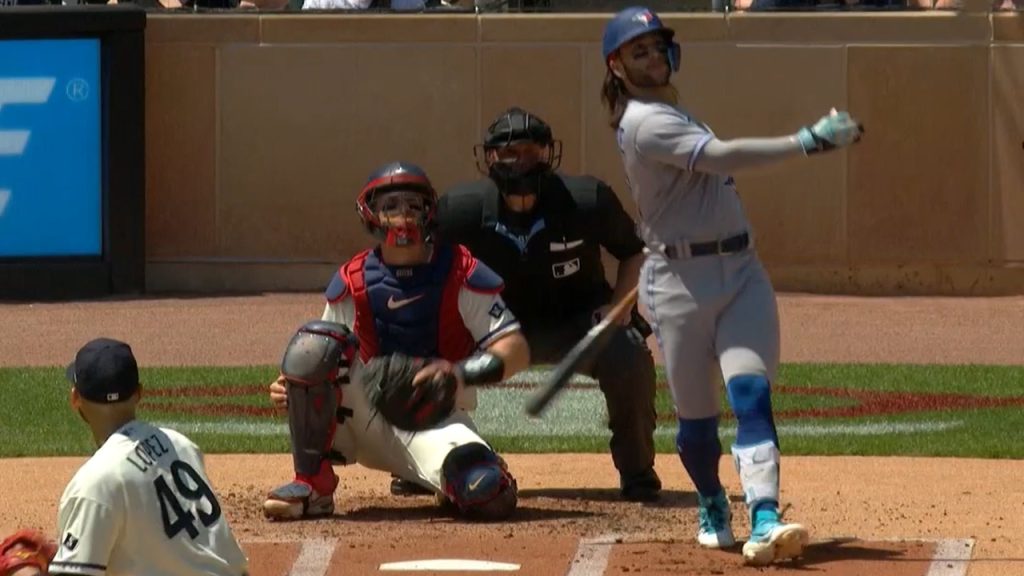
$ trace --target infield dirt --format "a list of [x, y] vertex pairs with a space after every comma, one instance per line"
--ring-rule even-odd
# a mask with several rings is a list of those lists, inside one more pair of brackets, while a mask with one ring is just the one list
[[[656, 467], [666, 486], [663, 500], [654, 506], [619, 502], [616, 475], [607, 454], [511, 455], [507, 458], [521, 488], [520, 513], [512, 523], [485, 525], [461, 523], [437, 510], [429, 497], [400, 498], [389, 495], [389, 475], [355, 466], [336, 468], [343, 479], [335, 517], [309, 522], [271, 525], [259, 515], [264, 492], [291, 477], [289, 455], [209, 455], [207, 465], [227, 516], [257, 565], [253, 575], [285, 573], [298, 552], [297, 539], [337, 539], [330, 574], [375, 572], [375, 563], [431, 553], [469, 557], [507, 556], [523, 564], [522, 574], [565, 574], [580, 538], [622, 533], [629, 536], [611, 552], [606, 573], [681, 574], [757, 572], [740, 566], [738, 551], [703, 553], [695, 546], [695, 496], [676, 456], [659, 455]], [[802, 569], [833, 574], [926, 574], [932, 545], [908, 540], [967, 538], [976, 540], [968, 576], [1007, 576], [1024, 574], [1024, 461], [908, 458], [783, 457], [782, 496], [786, 517], [808, 525], [816, 541]], [[274, 364], [293, 330], [307, 319], [319, 316], [322, 304], [317, 294], [273, 294], [211, 298], [171, 297], [55, 304], [0, 304], [0, 366], [65, 365], [84, 341], [100, 335], [128, 340], [143, 365], [227, 365]], [[842, 362], [1024, 364], [1023, 298], [862, 298], [782, 294], [780, 298], [783, 362]], [[0, 465], [0, 534], [25, 526], [53, 531], [59, 494], [84, 458], [6, 459]], [[749, 531], [732, 461], [722, 458], [722, 477], [733, 496], [734, 527], [741, 540]]]

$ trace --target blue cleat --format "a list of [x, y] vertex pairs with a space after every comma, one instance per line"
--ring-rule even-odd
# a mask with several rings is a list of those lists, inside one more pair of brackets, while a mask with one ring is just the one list
[[731, 512], [726, 494], [723, 490], [714, 496], [708, 499], [698, 493], [699, 530], [697, 540], [701, 546], [714, 549], [731, 547], [736, 543], [731, 527]]
[[776, 561], [796, 558], [802, 555], [804, 549], [809, 541], [809, 534], [807, 529], [799, 524], [782, 522], [777, 511], [774, 507], [763, 507], [754, 513], [753, 528], [749, 540], [744, 544], [742, 552], [746, 564], [754, 566], [766, 566]]

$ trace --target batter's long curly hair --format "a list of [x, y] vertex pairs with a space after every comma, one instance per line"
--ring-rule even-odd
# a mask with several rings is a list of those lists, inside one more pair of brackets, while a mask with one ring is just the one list
[[621, 120], [629, 100], [630, 96], [624, 83], [608, 67], [601, 89], [601, 99], [603, 103], [607, 108], [610, 116], [610, 126], [614, 129], [618, 129]]

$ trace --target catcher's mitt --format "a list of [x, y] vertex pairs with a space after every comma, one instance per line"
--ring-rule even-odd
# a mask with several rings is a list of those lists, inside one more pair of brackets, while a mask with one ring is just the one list
[[412, 384], [415, 375], [430, 362], [426, 359], [411, 357], [396, 353], [391, 355], [375, 357], [369, 360], [360, 370], [360, 379], [365, 388], [372, 408], [397, 428], [408, 431], [420, 431], [432, 428], [447, 418], [454, 409], [457, 391], [457, 380], [455, 374], [450, 372], [439, 372], [433, 378], [416, 385]]
[[0, 576], [8, 576], [25, 567], [36, 567], [44, 574], [46, 573], [50, 562], [57, 552], [56, 544], [39, 531], [30, 529], [22, 529], [5, 539], [0, 545]]

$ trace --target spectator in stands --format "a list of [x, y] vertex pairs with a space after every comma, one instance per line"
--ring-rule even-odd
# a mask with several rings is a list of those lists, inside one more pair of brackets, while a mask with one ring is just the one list
[[877, 9], [904, 9], [908, 7], [908, 2], [925, 1], [929, 2], [932, 0], [733, 0], [732, 10], [743, 11], [836, 11], [854, 9], [862, 9], [866, 10]]
[[398, 11], [414, 11], [427, 10], [433, 8], [463, 8], [472, 9], [475, 5], [483, 10], [485, 4], [504, 3], [508, 0], [300, 0], [303, 10], [359, 10], [378, 9]]
[[432, 3], [425, 0], [305, 0], [302, 7], [305, 10], [364, 10], [376, 8], [388, 9], [398, 11], [413, 11], [426, 9]]

